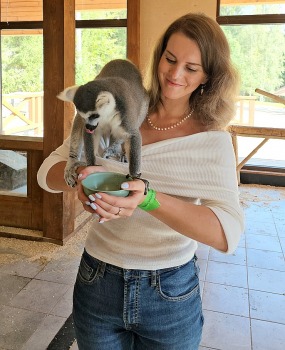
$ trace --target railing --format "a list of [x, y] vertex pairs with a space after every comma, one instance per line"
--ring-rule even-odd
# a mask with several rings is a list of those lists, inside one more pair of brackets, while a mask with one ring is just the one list
[[[43, 92], [29, 92], [25, 93], [2, 94], [2, 124], [0, 120], [0, 134], [5, 135], [43, 136]], [[254, 126], [255, 114], [255, 104], [258, 97], [256, 96], [237, 96], [237, 105], [238, 107], [236, 116], [232, 123], [242, 125]]]
[[38, 136], [43, 136], [43, 92], [29, 92], [25, 93], [2, 94], [2, 123], [0, 123], [0, 134], [5, 135], [15, 135]]
[[[248, 123], [244, 123], [242, 111], [241, 111], [240, 112], [240, 119], [236, 125], [234, 124], [228, 127], [231, 134], [235, 153], [236, 157], [238, 182], [240, 182], [240, 173], [244, 165], [270, 140], [273, 139], [285, 140], [285, 134], [284, 121], [279, 127], [270, 114], [268, 115], [271, 120], [271, 126], [268, 127], [254, 126], [254, 121], [255, 101], [257, 97], [252, 98], [252, 97], [239, 96], [239, 106], [243, 111], [243, 106], [244, 100], [248, 100], [249, 106], [249, 114]], [[241, 160], [239, 159], [238, 152], [238, 137], [257, 138], [262, 138], [261, 142], [255, 146], [252, 150], [249, 150], [248, 154]], [[268, 92], [256, 88], [255, 92], [256, 92], [270, 98], [275, 102], [285, 105], [285, 99], [282, 98]], [[284, 172], [280, 172], [276, 171], [272, 172], [267, 171], [265, 175], [271, 175], [284, 177]], [[250, 172], [257, 174], [265, 174], [263, 170], [247, 170], [248, 174]], [[274, 152], [272, 148], [272, 157]], [[244, 124], [242, 125], [237, 125], [238, 124]]]
[[[36, 92], [34, 93], [29, 92], [25, 93], [2, 94], [2, 123], [0, 123], [0, 134], [5, 135], [43, 136], [43, 92]], [[246, 125], [254, 125], [254, 112], [256, 96], [237, 96], [238, 110], [234, 123]], [[246, 107], [248, 102], [248, 108]], [[247, 114], [248, 109], [248, 116]]]
[[[237, 104], [238, 108], [236, 116], [234, 121], [232, 122], [235, 124], [247, 125], [252, 126], [254, 125], [255, 102], [256, 101], [258, 97], [256, 96], [238, 96], [237, 99]], [[245, 113], [246, 108], [248, 111], [248, 113]]]

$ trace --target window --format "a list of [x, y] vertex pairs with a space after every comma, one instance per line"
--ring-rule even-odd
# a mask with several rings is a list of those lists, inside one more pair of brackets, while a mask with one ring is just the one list
[[[285, 129], [285, 11], [285, 1], [253, 1], [221, 0], [218, 9], [218, 20], [228, 39], [231, 49], [232, 58], [240, 73], [241, 79], [241, 89], [237, 101], [238, 108], [234, 124], [243, 125], [249, 128], [243, 131], [253, 132], [250, 127], [266, 128], [263, 131], [270, 133], [270, 128]], [[266, 165], [276, 167], [284, 167], [285, 156], [284, 151], [284, 141], [281, 137], [271, 138], [258, 149], [260, 138], [254, 137], [238, 137], [238, 155], [243, 158], [247, 156], [249, 151], [258, 148], [248, 162], [257, 165]]]
[[113, 1], [113, 5], [111, 1], [92, 1], [93, 5], [89, 2], [85, 0], [76, 0], [76, 79], [76, 84], [82, 84], [94, 79], [104, 65], [109, 61], [116, 58], [126, 58], [127, 52], [126, 53], [127, 41], [126, 31], [127, 23], [127, 0]]
[[27, 152], [23, 152], [10, 150], [0, 150], [0, 194], [18, 195], [22, 195], [26, 196], [27, 170]]
[[19, 33], [16, 31], [4, 30], [1, 32], [2, 88], [2, 109], [1, 128], [0, 133], [7, 135], [36, 136], [43, 136], [43, 34], [38, 31], [34, 34], [28, 34], [30, 30], [23, 30]]
[[[44, 89], [43, 64], [44, 60], [43, 41], [43, 2], [36, 0], [23, 1], [13, 0], [1, 0], [0, 53], [1, 72], [0, 77], [0, 99], [1, 103], [0, 116], [0, 135], [15, 137], [33, 142], [41, 142], [44, 134], [43, 125], [43, 105]], [[114, 58], [125, 58], [127, 43], [127, 0], [75, 0], [76, 11], [74, 15], [76, 22], [76, 83], [81, 84], [91, 80], [96, 76], [105, 63]], [[31, 150], [12, 149], [10, 145], [0, 150], [0, 195], [28, 197], [29, 192], [28, 184], [29, 169], [33, 164]]]
[[250, 1], [224, 0], [220, 0], [220, 16], [235, 16], [256, 15], [260, 15], [275, 14], [273, 15], [285, 14], [285, 4], [280, 1], [269, 0], [265, 1]]
[[[0, 47], [1, 65], [0, 85], [1, 87], [0, 134], [5, 135], [30, 136], [43, 137], [43, 126], [43, 35], [42, 31], [43, 9], [42, 1], [31, 0], [20, 2], [16, 0], [1, 0], [1, 43]], [[127, 41], [127, 0], [106, 1], [92, 0], [75, 0], [76, 14], [76, 83], [81, 84], [91, 80], [96, 76], [105, 63], [114, 58], [126, 58]]]

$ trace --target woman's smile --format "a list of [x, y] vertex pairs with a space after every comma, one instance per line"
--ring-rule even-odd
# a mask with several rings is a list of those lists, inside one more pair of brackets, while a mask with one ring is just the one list
[[173, 81], [167, 78], [166, 77], [166, 81], [170, 86], [177, 87], [182, 87], [183, 85], [184, 84], [180, 84]]

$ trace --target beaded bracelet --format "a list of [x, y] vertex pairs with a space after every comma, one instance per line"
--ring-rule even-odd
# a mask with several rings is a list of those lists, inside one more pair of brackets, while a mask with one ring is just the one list
[[156, 198], [156, 191], [152, 189], [149, 189], [147, 193], [146, 197], [142, 203], [138, 205], [139, 208], [145, 211], [151, 211], [160, 207], [160, 203], [159, 202]]

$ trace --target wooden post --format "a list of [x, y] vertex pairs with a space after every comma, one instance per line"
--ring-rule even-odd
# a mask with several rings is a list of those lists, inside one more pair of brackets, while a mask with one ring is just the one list
[[[43, 0], [43, 25], [44, 47], [44, 141], [43, 154], [45, 158], [62, 143], [66, 136], [69, 134], [74, 114], [73, 108], [71, 104], [65, 103], [56, 98], [57, 94], [63, 90], [67, 86], [74, 85], [75, 77], [75, 0], [66, 0], [62, 1], [54, 0]], [[43, 235], [62, 244], [66, 239], [74, 230], [75, 208], [74, 202], [75, 198], [74, 193], [70, 193], [52, 194], [44, 191], [43, 198]]]
[[140, 67], [140, 0], [127, 0], [127, 58], [133, 62], [138, 67]]

